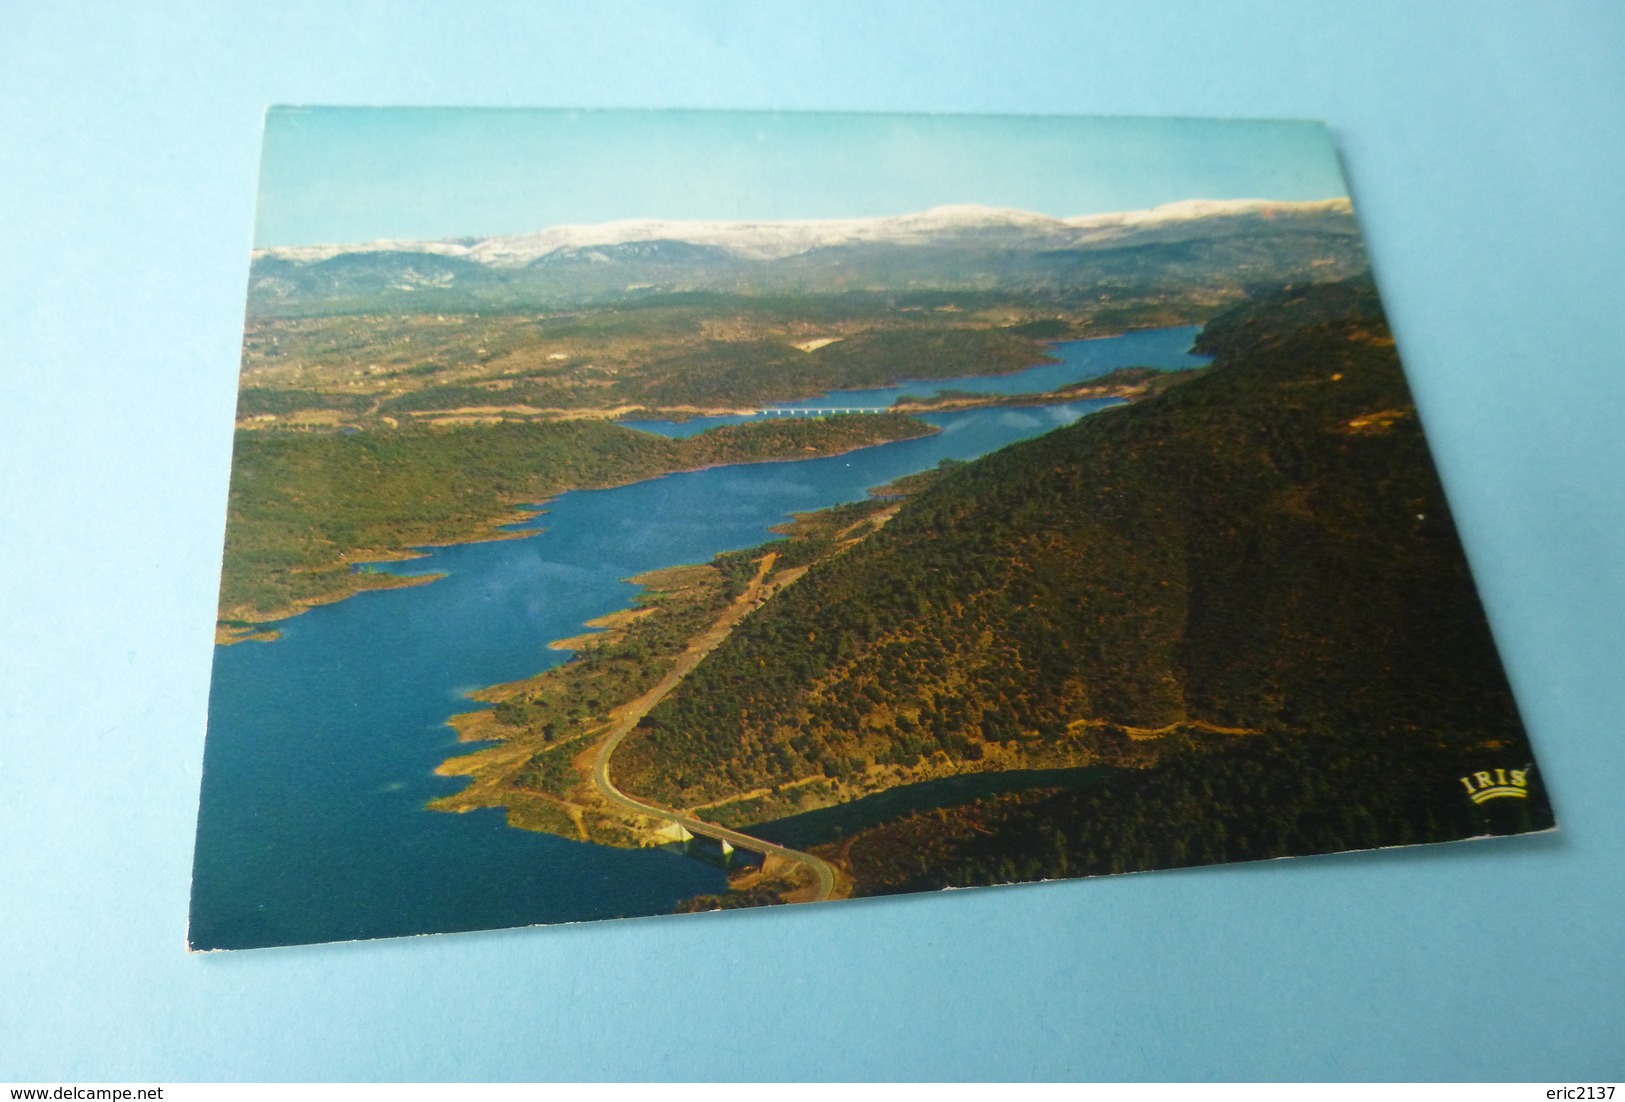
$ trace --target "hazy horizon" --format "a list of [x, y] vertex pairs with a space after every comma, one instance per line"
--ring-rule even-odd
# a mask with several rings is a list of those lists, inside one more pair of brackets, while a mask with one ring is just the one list
[[633, 220], [757, 222], [820, 221], [913, 214], [944, 206], [976, 205], [1067, 218], [1147, 209], [1180, 201], [1256, 199], [1295, 203], [1345, 198], [1348, 191], [1326, 129], [1320, 122], [1041, 116], [903, 115], [744, 112], [275, 107], [266, 114], [254, 248], [529, 235], [549, 228]]

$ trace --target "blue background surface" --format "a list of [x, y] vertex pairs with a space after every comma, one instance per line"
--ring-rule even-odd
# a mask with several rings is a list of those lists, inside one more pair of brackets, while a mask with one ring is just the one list
[[[1615, 1079], [1625, 1075], [1625, 753], [1621, 753], [1625, 640], [1625, 265], [1625, 9], [1613, 3], [768, 3], [116, 5], [16, 0], [0, 8], [0, 870], [0, 1079], [1181, 1078]], [[1309, 117], [1331, 124], [1428, 430], [1563, 826], [1560, 835], [810, 908], [187, 957], [183, 937], [261, 113], [271, 103], [700, 107]]]

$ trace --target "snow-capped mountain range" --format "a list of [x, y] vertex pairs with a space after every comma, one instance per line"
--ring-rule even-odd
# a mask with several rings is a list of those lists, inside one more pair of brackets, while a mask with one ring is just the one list
[[659, 241], [714, 248], [744, 260], [776, 260], [830, 247], [869, 244], [912, 245], [994, 243], [1037, 249], [1098, 248], [1156, 231], [1154, 237], [1179, 236], [1178, 230], [1245, 217], [1294, 220], [1352, 213], [1349, 199], [1340, 198], [1314, 202], [1283, 202], [1257, 199], [1181, 201], [1146, 210], [1057, 218], [1029, 212], [972, 205], [951, 205], [899, 216], [824, 220], [731, 222], [634, 219], [587, 225], [559, 225], [530, 234], [433, 241], [393, 241], [266, 248], [255, 252], [255, 259], [272, 259], [303, 265], [355, 254], [408, 253], [452, 257], [494, 268], [521, 268], [556, 253]]
[[1366, 266], [1348, 199], [1301, 203], [1260, 200], [1192, 200], [1140, 211], [1061, 218], [1021, 211], [961, 204], [898, 216], [828, 220], [732, 222], [643, 219], [548, 228], [533, 234], [433, 241], [396, 241], [273, 248], [255, 252], [249, 279], [249, 313], [261, 316], [383, 311], [512, 310], [616, 302], [667, 294], [810, 295], [857, 293], [992, 292], [1043, 297], [1194, 294], [1258, 283], [1344, 278]]

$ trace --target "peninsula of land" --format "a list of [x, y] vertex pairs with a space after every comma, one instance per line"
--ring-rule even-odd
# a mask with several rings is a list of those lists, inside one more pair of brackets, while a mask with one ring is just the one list
[[[964, 774], [1037, 775], [1098, 768], [1087, 788], [1021, 787], [909, 815], [798, 851], [826, 862], [855, 894], [1221, 861], [1527, 829], [1536, 821], [1492, 822], [1433, 783], [1465, 755], [1528, 752], [1371, 284], [1356, 281], [1264, 295], [1211, 322], [1200, 343], [1219, 356], [1212, 368], [1159, 378], [1140, 403], [881, 490], [873, 499], [798, 517], [777, 543], [637, 579], [648, 588], [633, 611], [611, 618], [564, 667], [475, 694], [496, 707], [455, 719], [463, 738], [497, 743], [441, 767], [474, 783], [434, 808], [507, 807], [512, 824], [620, 846], [670, 841], [672, 824], [706, 822], [742, 833], [785, 819]], [[777, 902], [775, 879], [754, 873], [706, 906]], [[1314, 780], [1268, 815], [1251, 794], [1285, 785], [1286, 773]]]

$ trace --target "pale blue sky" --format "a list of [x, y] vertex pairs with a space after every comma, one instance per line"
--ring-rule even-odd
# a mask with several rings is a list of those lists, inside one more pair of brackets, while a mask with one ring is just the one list
[[478, 109], [274, 108], [267, 115], [255, 241], [261, 246], [526, 233], [554, 225], [642, 217], [685, 219], [797, 219], [901, 214], [950, 203], [975, 203], [1064, 216], [1144, 208], [1182, 199], [1257, 198], [1312, 201], [1348, 193], [1328, 135], [1318, 122], [1118, 118], [717, 112], [489, 110]]

